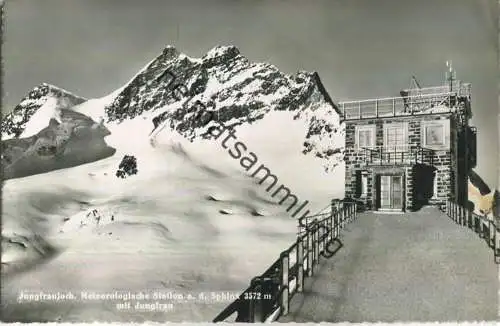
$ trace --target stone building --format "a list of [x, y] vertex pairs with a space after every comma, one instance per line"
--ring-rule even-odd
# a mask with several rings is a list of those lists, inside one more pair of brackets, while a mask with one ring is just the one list
[[471, 115], [471, 85], [459, 81], [453, 78], [454, 72], [450, 69], [448, 80], [443, 86], [420, 88], [417, 82], [418, 87], [401, 91], [400, 97], [344, 102], [339, 103], [345, 128], [346, 141], [345, 146], [345, 198], [354, 198], [361, 202], [369, 210], [405, 211], [418, 209], [425, 205], [441, 204], [451, 197], [459, 203], [465, 206], [467, 202], [467, 189], [468, 171], [476, 165], [476, 129], [468, 125]]

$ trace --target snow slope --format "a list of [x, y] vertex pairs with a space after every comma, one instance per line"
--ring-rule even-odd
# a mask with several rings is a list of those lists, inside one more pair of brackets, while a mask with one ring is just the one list
[[[8, 239], [21, 235], [28, 239], [41, 238], [54, 249], [44, 251], [28, 250], [20, 244], [2, 253], [2, 261], [10, 266], [25, 265], [22, 272], [10, 272], [4, 275], [2, 297], [4, 318], [13, 321], [147, 321], [211, 321], [232, 299], [191, 301], [163, 300], [174, 304], [168, 311], [143, 311], [116, 308], [117, 301], [84, 299], [82, 291], [112, 292], [116, 290], [191, 294], [228, 292], [236, 295], [246, 288], [251, 278], [263, 272], [295, 238], [297, 224], [276, 197], [272, 197], [258, 177], [252, 177], [227, 150], [235, 147], [223, 148], [222, 137], [216, 140], [206, 137], [206, 127], [188, 123], [190, 112], [181, 105], [187, 100], [176, 101], [156, 78], [165, 65], [199, 92], [188, 102], [198, 99], [216, 109], [219, 123], [234, 126], [236, 138], [258, 157], [258, 165], [263, 164], [301, 201], [310, 201], [305, 209], [314, 212], [326, 206], [331, 198], [343, 196], [343, 170], [341, 166], [342, 132], [335, 109], [315, 74], [301, 73], [294, 77], [284, 75], [271, 65], [250, 63], [233, 47], [216, 47], [201, 59], [192, 59], [167, 46], [164, 52], [122, 88], [105, 97], [84, 102], [70, 109], [102, 124], [110, 132], [105, 138], [106, 144], [117, 151], [114, 155], [87, 164], [5, 181], [3, 192], [3, 238]], [[77, 299], [62, 301], [16, 302], [20, 291], [72, 291]], [[138, 174], [122, 179], [114, 177], [123, 155], [133, 155], [137, 158]], [[162, 121], [153, 132], [153, 120], [162, 114]], [[40, 114], [40, 122], [48, 116]], [[33, 239], [29, 246], [36, 247]]]

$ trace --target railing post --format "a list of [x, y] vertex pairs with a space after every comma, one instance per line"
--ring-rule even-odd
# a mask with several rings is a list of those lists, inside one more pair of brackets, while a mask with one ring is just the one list
[[472, 210], [468, 210], [467, 214], [468, 216], [468, 222], [467, 227], [470, 229], [472, 229], [473, 223], [473, 217], [472, 212], [473, 214]]
[[319, 231], [320, 229], [319, 224], [317, 221], [314, 230], [314, 264], [312, 265], [315, 265], [319, 263], [319, 259], [320, 243], [320, 238]]
[[314, 260], [313, 253], [313, 233], [310, 228], [307, 231], [307, 257], [308, 275], [309, 277], [313, 276], [313, 258]]
[[303, 238], [299, 236], [297, 242], [297, 292], [303, 292], [304, 286], [304, 251]]
[[375, 102], [375, 106], [376, 118], [380, 117], [379, 116], [378, 104], [378, 100], [376, 98]]
[[489, 244], [490, 248], [494, 248], [495, 246], [495, 227], [496, 229], [494, 222], [491, 220], [489, 220], [489, 236], [488, 234]]
[[348, 218], [348, 222], [350, 222], [350, 220], [351, 220], [354, 213], [354, 205], [351, 201], [350, 208], [350, 213]]
[[354, 221], [354, 217], [356, 214], [356, 203], [355, 201], [352, 205], [352, 213], [350, 217], [349, 215], [349, 223], [353, 223], [351, 222]]
[[392, 101], [392, 111], [394, 117], [396, 115], [395, 102], [395, 98], [393, 98]]
[[[254, 323], [255, 321], [256, 303], [256, 299], [252, 296], [247, 300], [243, 300], [248, 302], [248, 318], [247, 322]], [[258, 287], [260, 282], [260, 278], [258, 277], [254, 277], [251, 281], [251, 287], [250, 287], [253, 291], [257, 292], [256, 290]]]
[[350, 208], [350, 206], [351, 205], [347, 204], [344, 206], [344, 210], [342, 215], [341, 224], [341, 229], [343, 229], [345, 228], [345, 224], [346, 216], [348, 216]]
[[361, 106], [361, 102], [358, 102], [358, 107], [359, 119], [363, 118], [362, 117]]
[[499, 260], [500, 256], [500, 231], [495, 226], [495, 236], [494, 255], [494, 259], [497, 264], [500, 262]]
[[340, 219], [342, 212], [343, 206], [339, 206], [339, 207], [335, 214], [334, 218], [335, 238], [338, 238], [340, 234]]
[[348, 222], [350, 218], [352, 215], [352, 203], [349, 203], [348, 213], [344, 218], [344, 226], [345, 228], [348, 224]]
[[347, 216], [346, 217], [346, 221], [345, 225], [347, 226], [348, 224], [348, 222], [352, 216], [353, 212], [353, 206], [352, 201], [349, 205], [349, 212]]
[[330, 214], [327, 219], [324, 220], [324, 227], [322, 233], [323, 244], [323, 248], [322, 251], [325, 252], [326, 252], [326, 248], [329, 241], [330, 241], [331, 229], [330, 220], [331, 222], [331, 214]]
[[480, 223], [479, 216], [475, 214], [473, 215], [474, 219], [474, 230], [476, 233], [480, 233]]
[[281, 295], [281, 301], [282, 315], [285, 316], [288, 314], [289, 310], [289, 253], [284, 251], [281, 255], [281, 290], [282, 288]]
[[459, 212], [459, 209], [458, 204], [457, 206], [455, 202], [454, 206], [455, 204], [455, 208], [454, 221], [456, 224], [459, 213], [458, 210]]
[[480, 221], [480, 238], [486, 238], [486, 222], [485, 220], [481, 218]]
[[328, 231], [327, 243], [328, 243], [334, 239], [334, 220], [335, 208], [333, 202], [332, 205], [332, 209], [328, 220], [329, 226], [328, 224], [329, 233]]
[[346, 218], [346, 224], [347, 226], [350, 222], [353, 214], [353, 206], [351, 202], [349, 208], [349, 213], [347, 217]]

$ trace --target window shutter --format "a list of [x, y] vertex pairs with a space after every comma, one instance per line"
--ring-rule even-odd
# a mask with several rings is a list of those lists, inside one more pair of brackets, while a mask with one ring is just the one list
[[361, 170], [356, 170], [355, 177], [355, 197], [357, 198], [361, 197], [362, 191], [362, 177]]

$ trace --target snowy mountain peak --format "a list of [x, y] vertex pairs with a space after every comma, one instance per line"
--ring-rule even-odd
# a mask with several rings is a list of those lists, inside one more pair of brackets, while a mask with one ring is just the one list
[[[208, 127], [192, 121], [193, 113], [190, 108], [196, 103], [202, 103], [213, 110], [217, 117], [215, 122], [232, 127], [260, 120], [270, 112], [275, 111], [291, 112], [291, 118], [308, 120], [309, 130], [305, 132], [304, 153], [312, 152], [316, 156], [324, 158], [335, 155], [338, 163], [343, 145], [340, 136], [339, 112], [324, 87], [317, 72], [299, 71], [295, 76], [284, 74], [275, 66], [268, 63], [254, 63], [242, 55], [236, 46], [216, 46], [199, 59], [189, 57], [172, 46], [167, 46], [158, 57], [153, 60], [116, 94], [103, 109], [103, 115], [108, 122], [119, 123], [141, 116], [152, 121], [150, 127], [157, 128], [163, 123], [162, 128], [167, 124], [170, 129], [175, 130], [191, 141], [197, 138], [205, 138]], [[177, 94], [173, 91], [176, 85], [184, 85], [187, 91], [184, 96]], [[331, 161], [327, 166], [332, 167]]]
[[[38, 131], [33, 130], [29, 135], [24, 134], [27, 124], [31, 121], [38, 124], [42, 124], [41, 128], [47, 126], [51, 118], [59, 120], [60, 110], [68, 108], [86, 101], [86, 99], [76, 95], [64, 89], [48, 83], [43, 83], [32, 89], [11, 112], [5, 115], [2, 120], [1, 124], [2, 140], [6, 139], [30, 136]], [[47, 117], [44, 119], [41, 117], [34, 117], [35, 114]]]
[[217, 46], [208, 51], [206, 55], [201, 58], [205, 62], [205, 67], [214, 66], [221, 63], [229, 61], [237, 57], [240, 53], [239, 49], [234, 46]]

